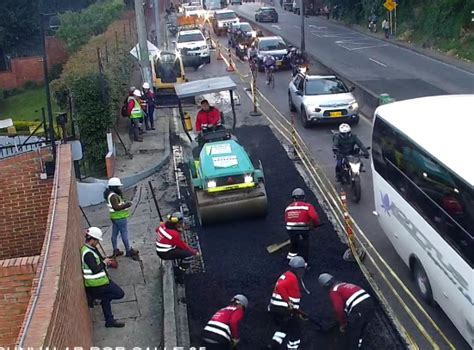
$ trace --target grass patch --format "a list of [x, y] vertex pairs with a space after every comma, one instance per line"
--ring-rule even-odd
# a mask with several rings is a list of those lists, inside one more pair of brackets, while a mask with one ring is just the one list
[[[29, 90], [14, 96], [9, 97], [0, 101], [0, 119], [12, 118], [14, 120], [23, 120], [28, 121], [41, 120], [41, 108], [44, 107], [47, 116], [46, 100], [44, 88], [38, 88]], [[55, 102], [53, 98], [52, 101], [53, 117], [60, 109]]]

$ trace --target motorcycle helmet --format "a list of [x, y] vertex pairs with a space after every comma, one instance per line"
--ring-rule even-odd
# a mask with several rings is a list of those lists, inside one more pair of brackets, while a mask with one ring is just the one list
[[301, 50], [297, 50], [296, 53], [296, 55], [300, 56], [302, 54]]
[[342, 123], [339, 127], [339, 132], [342, 138], [346, 138], [346, 139], [350, 137], [351, 135], [351, 129], [350, 125], [346, 123]]

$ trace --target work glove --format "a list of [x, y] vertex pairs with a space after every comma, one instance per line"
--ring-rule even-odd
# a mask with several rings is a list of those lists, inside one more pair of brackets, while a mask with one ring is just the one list
[[288, 309], [291, 311], [295, 310], [294, 304], [290, 301], [286, 302], [288, 303]]
[[232, 347], [236, 347], [238, 344], [240, 340], [241, 339], [232, 338]]
[[339, 327], [339, 331], [342, 333], [346, 333], [347, 329], [347, 325], [342, 325]]

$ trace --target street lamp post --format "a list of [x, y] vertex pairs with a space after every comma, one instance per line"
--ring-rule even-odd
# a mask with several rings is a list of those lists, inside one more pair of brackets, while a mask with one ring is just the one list
[[44, 28], [45, 24], [45, 18], [52, 15], [48, 14], [44, 14], [40, 13], [40, 31], [42, 43], [43, 51], [43, 65], [44, 81], [46, 97], [48, 118], [49, 128], [49, 133], [52, 149], [53, 159], [55, 164], [56, 158], [56, 148], [54, 131], [52, 110], [50, 89], [49, 88], [49, 78], [48, 71], [47, 54], [45, 34]]
[[304, 27], [305, 21], [305, 16], [304, 12], [305, 12], [304, 4], [304, 0], [300, 0], [300, 7], [301, 25], [301, 50], [304, 54], [305, 50], [305, 25]]

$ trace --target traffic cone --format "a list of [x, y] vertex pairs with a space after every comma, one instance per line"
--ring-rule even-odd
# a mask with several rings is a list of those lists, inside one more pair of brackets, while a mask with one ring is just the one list
[[220, 45], [219, 41], [217, 44], [217, 60], [223, 60], [223, 58], [221, 54]]
[[229, 61], [228, 67], [226, 69], [227, 72], [233, 72], [235, 71], [234, 64], [233, 64], [231, 51], [232, 50], [228, 49], [228, 53]]

